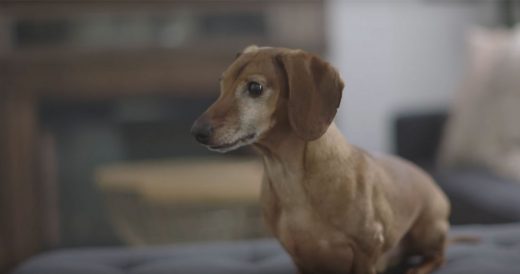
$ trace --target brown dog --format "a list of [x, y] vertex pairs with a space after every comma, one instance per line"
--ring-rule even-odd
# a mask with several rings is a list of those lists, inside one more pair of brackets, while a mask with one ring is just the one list
[[224, 152], [252, 143], [263, 155], [265, 170], [261, 198], [267, 224], [291, 256], [301, 273], [308, 274], [342, 273], [371, 274], [385, 270], [389, 265], [415, 255], [420, 255], [423, 260], [408, 273], [429, 273], [442, 264], [448, 228], [449, 202], [429, 176], [409, 162], [390, 156], [375, 157], [349, 144], [332, 122], [340, 102], [343, 84], [335, 68], [317, 57], [300, 50], [250, 46], [241, 53], [222, 76], [220, 97], [194, 124], [192, 132], [196, 139], [212, 150]]

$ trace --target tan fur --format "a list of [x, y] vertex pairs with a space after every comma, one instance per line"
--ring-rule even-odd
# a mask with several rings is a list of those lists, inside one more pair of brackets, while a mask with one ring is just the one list
[[[252, 144], [263, 154], [265, 172], [262, 185], [261, 199], [266, 222], [269, 228], [290, 254], [301, 273], [373, 274], [386, 269], [388, 265], [412, 255], [423, 255], [424, 261], [408, 273], [429, 273], [442, 263], [448, 228], [449, 203], [445, 196], [428, 175], [412, 164], [396, 157], [388, 156], [373, 156], [348, 143], [332, 121], [339, 103], [343, 84], [337, 72], [327, 63], [308, 53], [280, 48], [259, 48], [255, 46], [245, 50], [223, 74], [221, 96], [200, 119], [216, 125], [209, 147], [220, 144], [230, 128], [235, 129], [236, 138], [254, 132], [255, 138], [239, 145]], [[262, 78], [266, 91], [263, 95], [250, 101], [245, 100], [243, 86], [252, 77]], [[245, 103], [258, 110], [252, 111], [240, 106]]]

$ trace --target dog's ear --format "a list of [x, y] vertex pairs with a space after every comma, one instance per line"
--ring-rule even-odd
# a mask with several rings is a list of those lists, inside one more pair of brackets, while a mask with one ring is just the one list
[[317, 57], [308, 53], [301, 51], [289, 50], [281, 53], [275, 57], [282, 67], [286, 74], [288, 93], [288, 111], [289, 121], [295, 133], [301, 138], [308, 141], [317, 139], [323, 135], [334, 118], [340, 103], [344, 85], [338, 73], [331, 65]]

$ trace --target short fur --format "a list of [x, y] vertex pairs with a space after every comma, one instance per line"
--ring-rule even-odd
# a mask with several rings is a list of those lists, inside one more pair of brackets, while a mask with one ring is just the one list
[[[262, 186], [261, 200], [267, 225], [288, 252], [302, 274], [349, 274], [372, 274], [383, 271], [390, 265], [415, 255], [423, 257], [422, 263], [409, 270], [410, 274], [428, 274], [442, 264], [449, 226], [448, 218], [450, 207], [447, 198], [427, 174], [411, 163], [393, 156], [374, 156], [348, 143], [332, 121], [340, 104], [343, 82], [335, 69], [329, 64], [315, 56], [300, 50], [251, 46], [245, 49], [223, 74], [220, 97], [194, 124], [192, 131], [196, 136], [202, 126], [211, 127], [211, 136], [204, 142], [210, 149], [225, 152], [250, 143], [262, 153], [265, 171]], [[248, 81], [259, 81], [264, 87], [264, 93], [258, 98], [249, 98], [246, 89]]]

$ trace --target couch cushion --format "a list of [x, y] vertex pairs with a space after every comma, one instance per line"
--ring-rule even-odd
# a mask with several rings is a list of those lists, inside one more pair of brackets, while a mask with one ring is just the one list
[[520, 221], [520, 184], [515, 181], [497, 176], [483, 169], [455, 169], [453, 170], [446, 170], [434, 171], [432, 174], [436, 181], [447, 194], [452, 202], [452, 211], [453, 219], [463, 223], [472, 223], [470, 222], [482, 223], [513, 222]]
[[479, 236], [480, 242], [476, 244], [453, 244], [448, 247], [446, 266], [434, 273], [443, 274], [465, 274], [469, 273], [474, 274], [515, 274], [520, 273], [520, 224], [487, 225], [461, 226], [454, 230], [454, 235], [472, 235]]
[[[37, 256], [20, 266], [13, 274], [114, 274], [118, 273], [147, 274], [218, 274], [222, 273], [229, 274], [290, 274], [295, 273], [295, 269], [290, 260], [276, 241], [270, 239], [262, 240], [231, 243], [219, 243], [169, 247], [137, 248], [116, 248], [74, 249], [55, 251]], [[518, 274], [520, 269], [520, 223], [516, 224], [476, 226], [463, 226], [453, 229], [452, 235], [478, 236], [482, 240], [474, 244], [453, 244], [449, 246], [446, 265], [434, 273], [439, 274]]]
[[48, 252], [33, 258], [19, 267], [13, 274], [106, 274], [124, 273], [147, 274], [178, 273], [182, 274], [245, 273], [292, 273], [293, 268], [289, 258], [284, 253], [276, 241], [269, 239], [252, 241], [200, 244], [142, 248], [90, 248], [66, 249]]

